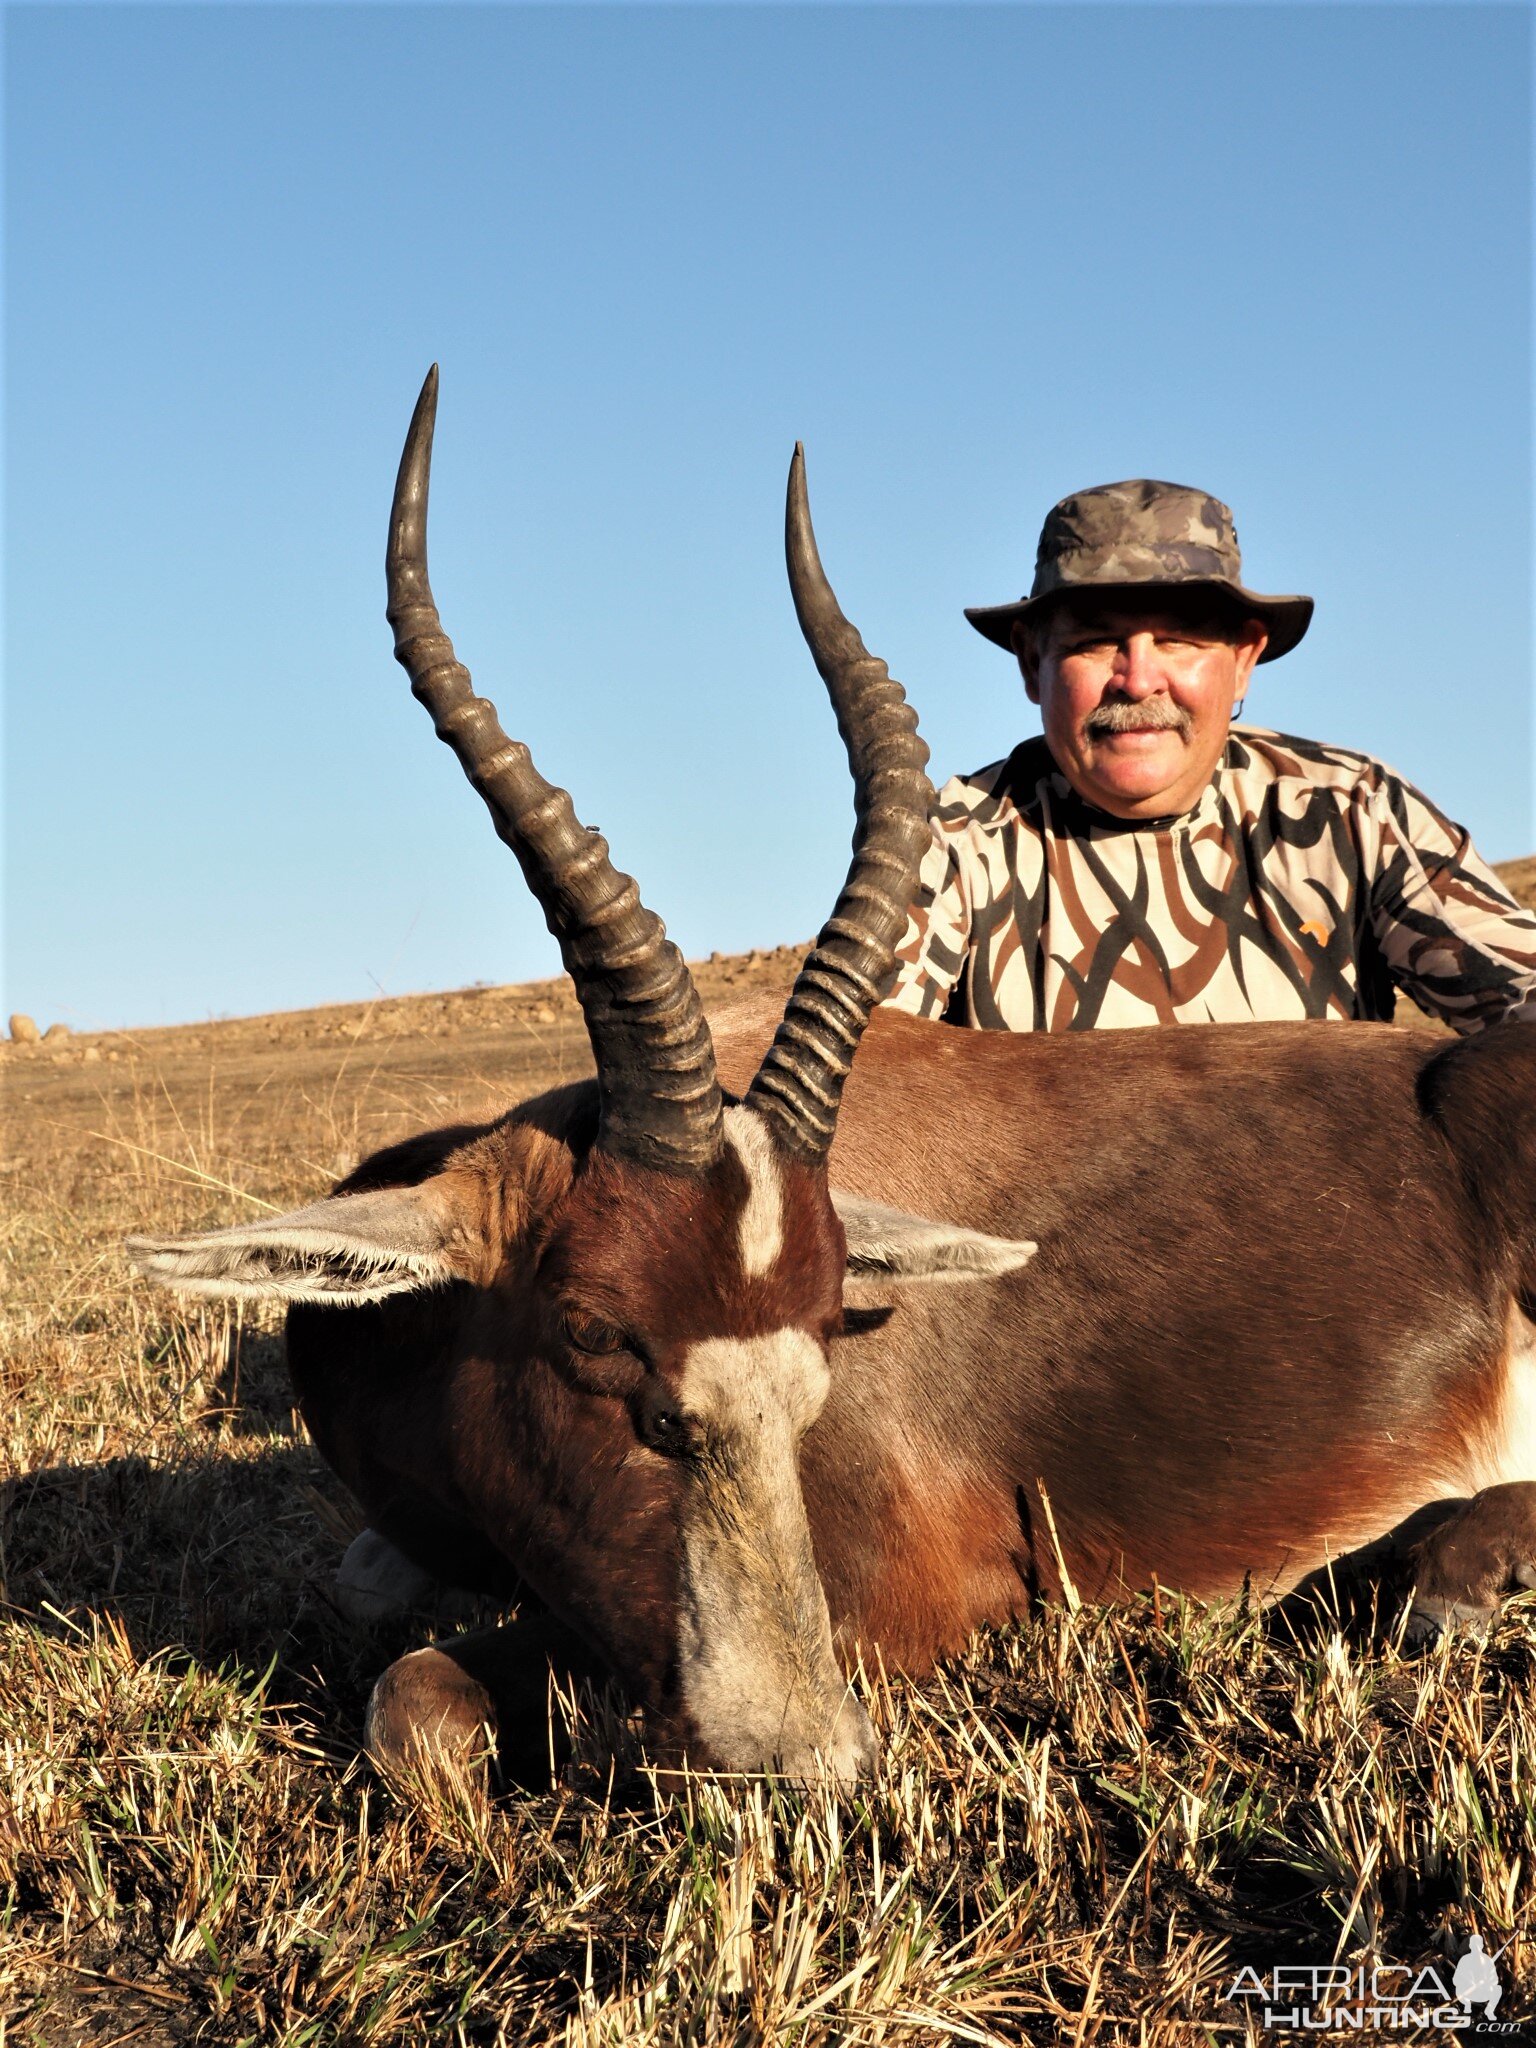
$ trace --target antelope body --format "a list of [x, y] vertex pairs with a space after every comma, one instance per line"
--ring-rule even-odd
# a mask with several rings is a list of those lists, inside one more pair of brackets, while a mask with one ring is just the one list
[[[706, 1025], [685, 969], [630, 885], [468, 688], [431, 606], [423, 548], [435, 372], [420, 401], [397, 485], [389, 570], [398, 652], [543, 902], [587, 1014], [599, 1076], [533, 1100], [492, 1125], [433, 1133], [377, 1154], [328, 1198], [288, 1217], [193, 1239], [134, 1241], [143, 1268], [175, 1287], [289, 1298], [290, 1365], [315, 1439], [386, 1541], [434, 1577], [499, 1593], [529, 1586], [598, 1667], [618, 1675], [648, 1712], [655, 1745], [722, 1768], [862, 1769], [873, 1738], [842, 1669], [860, 1643], [911, 1669], [1071, 1582], [1086, 1597], [1118, 1597], [1156, 1580], [1204, 1596], [1280, 1592], [1441, 1501], [1412, 1542], [1365, 1553], [1414, 1580], [1424, 1622], [1484, 1616], [1504, 1593], [1536, 1578], [1536, 1112], [1536, 1030], [1514, 1022], [1452, 1044], [1382, 1026], [1210, 1026], [1055, 1038], [962, 1032], [872, 1009], [888, 979], [926, 835], [925, 755], [899, 691], [838, 612], [815, 555], [797, 456], [786, 533], [795, 601], [850, 750], [860, 821], [848, 883], [779, 1020], [752, 1010]], [[380, 1680], [369, 1722], [376, 1753], [457, 1737], [505, 1704], [540, 1657], [512, 1628], [412, 1655]]]

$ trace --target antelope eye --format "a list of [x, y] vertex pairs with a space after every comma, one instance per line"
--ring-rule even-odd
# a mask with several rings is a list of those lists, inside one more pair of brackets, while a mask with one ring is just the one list
[[589, 1356], [610, 1356], [631, 1349], [625, 1334], [614, 1325], [597, 1316], [578, 1310], [567, 1310], [562, 1318], [565, 1335], [575, 1350]]
[[684, 1413], [669, 1389], [652, 1378], [643, 1388], [635, 1407], [636, 1425], [641, 1439], [651, 1448], [665, 1456], [678, 1457], [686, 1455], [693, 1447], [693, 1431]]

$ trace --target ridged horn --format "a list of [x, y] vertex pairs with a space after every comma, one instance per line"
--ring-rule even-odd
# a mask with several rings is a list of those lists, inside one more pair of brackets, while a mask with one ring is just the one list
[[598, 1143], [606, 1152], [666, 1170], [698, 1172], [717, 1158], [723, 1141], [722, 1102], [709, 1030], [686, 964], [658, 918], [642, 905], [635, 882], [613, 866], [603, 837], [579, 824], [568, 794], [542, 779], [525, 745], [506, 736], [491, 703], [477, 695], [441, 624], [428, 579], [426, 529], [438, 372], [434, 364], [423, 384], [402, 455], [393, 502], [387, 555], [388, 619], [394, 631], [396, 657], [410, 674], [412, 690], [485, 802], [499, 837], [511, 848], [555, 938], [580, 1001], [598, 1070], [601, 1111]]
[[789, 475], [786, 508], [786, 561], [799, 624], [832, 700], [855, 784], [854, 858], [835, 908], [799, 973], [778, 1032], [746, 1096], [748, 1104], [773, 1120], [785, 1145], [807, 1161], [823, 1159], [832, 1143], [841, 1092], [870, 1013], [888, 990], [924, 852], [930, 843], [929, 812], [934, 792], [925, 771], [928, 754], [903, 691], [844, 616], [821, 566], [808, 507], [802, 446], [797, 444]]

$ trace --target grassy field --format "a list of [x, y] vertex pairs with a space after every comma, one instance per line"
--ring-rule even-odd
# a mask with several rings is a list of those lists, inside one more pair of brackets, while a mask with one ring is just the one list
[[[1517, 1604], [1483, 1646], [1448, 1645], [1418, 1659], [1365, 1651], [1325, 1631], [1299, 1644], [1249, 1613], [1210, 1614], [1165, 1595], [1129, 1611], [1053, 1609], [1018, 1631], [986, 1638], [921, 1685], [865, 1672], [864, 1694], [885, 1748], [878, 1780], [842, 1801], [759, 1784], [658, 1789], [613, 1699], [551, 1699], [551, 1715], [574, 1731], [575, 1762], [490, 1804], [468, 1787], [401, 1800], [357, 1758], [366, 1692], [387, 1660], [435, 1632], [431, 1616], [366, 1631], [339, 1618], [327, 1589], [356, 1512], [309, 1445], [289, 1403], [277, 1318], [182, 1306], [133, 1279], [118, 1247], [131, 1228], [197, 1228], [310, 1198], [375, 1144], [432, 1123], [487, 1112], [589, 1062], [575, 1003], [552, 983], [17, 1048], [0, 1055], [5, 1111], [0, 1509], [0, 2043], [634, 2043], [1166, 2042], [1263, 2040], [1261, 2002], [1227, 1996], [1239, 1971], [1377, 1960], [1450, 1970], [1474, 1929], [1499, 1951], [1509, 2038], [1536, 2038], [1536, 1606]], [[788, 978], [789, 955], [704, 967], [704, 999]], [[1536, 861], [1510, 876], [1530, 896]], [[1410, 2024], [1392, 2039], [1446, 2039]]]

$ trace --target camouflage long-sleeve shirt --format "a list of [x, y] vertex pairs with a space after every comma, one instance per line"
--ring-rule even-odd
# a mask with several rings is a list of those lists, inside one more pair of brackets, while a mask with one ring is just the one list
[[1182, 1022], [1331, 1017], [1391, 1019], [1398, 988], [1462, 1031], [1516, 1012], [1536, 1022], [1536, 917], [1516, 904], [1455, 823], [1373, 757], [1252, 728], [1234, 727], [1213, 780], [1191, 813], [1161, 822], [1120, 822], [1078, 798], [1038, 737], [980, 773], [952, 779], [941, 792], [890, 1004], [982, 1028], [1055, 1031]]

